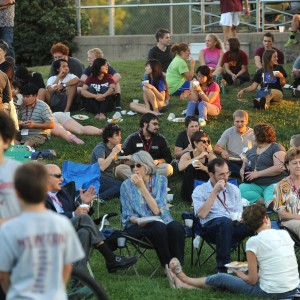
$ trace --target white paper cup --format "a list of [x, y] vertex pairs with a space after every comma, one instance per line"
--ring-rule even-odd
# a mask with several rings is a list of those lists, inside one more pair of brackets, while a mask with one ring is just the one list
[[174, 194], [167, 194], [167, 202], [169, 203], [173, 201]]
[[132, 102], [135, 103], [139, 103], [139, 100], [137, 99], [133, 99]]
[[280, 71], [273, 71], [273, 75], [276, 76], [279, 72]]
[[126, 238], [124, 237], [119, 237], [117, 240], [118, 247], [125, 247], [126, 242]]
[[126, 115], [127, 111], [126, 110], [122, 110], [121, 113], [121, 115]]
[[193, 80], [193, 86], [196, 87], [200, 85], [199, 81], [195, 80], [194, 82]]
[[239, 213], [237, 212], [230, 212], [230, 217], [232, 221], [237, 221], [238, 219], [238, 217]]
[[119, 112], [115, 112], [115, 113], [112, 118], [114, 119], [118, 119], [121, 118], [121, 113]]
[[195, 167], [198, 165], [199, 161], [200, 160], [193, 160], [192, 164], [194, 168]]
[[279, 26], [279, 32], [283, 33], [285, 30], [285, 26]]
[[174, 119], [175, 118], [175, 114], [174, 113], [170, 113], [167, 119], [170, 121]]
[[89, 208], [90, 206], [88, 204], [82, 203], [84, 204], [80, 204], [80, 207], [85, 208]]
[[147, 83], [149, 83], [149, 80], [143, 80], [142, 82], [142, 86], [143, 86]]
[[193, 220], [191, 219], [185, 219], [185, 226], [189, 228], [192, 228], [193, 224]]

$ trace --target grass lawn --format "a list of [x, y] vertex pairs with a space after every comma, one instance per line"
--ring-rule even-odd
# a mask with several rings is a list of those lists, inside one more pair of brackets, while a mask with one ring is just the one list
[[[94, 251], [91, 263], [92, 268], [97, 279], [100, 280], [110, 299], [200, 299], [249, 299], [251, 298], [227, 293], [204, 290], [172, 290], [168, 288], [166, 277], [161, 269], [151, 280], [147, 277], [151, 272], [150, 267], [138, 261], [138, 269], [141, 276], [137, 277], [132, 269], [126, 273], [120, 272], [113, 274], [108, 274], [101, 256]], [[257, 123], [265, 122], [273, 125], [277, 133], [277, 141], [287, 148], [291, 135], [299, 133], [299, 123], [300, 101], [292, 97], [291, 91], [285, 90], [285, 100], [279, 105], [272, 105], [268, 111], [255, 111], [252, 103], [255, 93], [244, 94], [249, 101], [245, 103], [237, 101], [236, 95], [239, 89], [233, 87], [229, 87], [226, 94], [221, 97], [222, 110], [220, 116], [214, 118], [210, 117], [206, 129], [214, 146], [223, 131], [233, 125], [232, 114], [237, 109], [246, 109], [249, 114], [249, 124], [252, 128]], [[140, 61], [110, 62], [119, 72], [122, 76], [122, 103], [123, 109], [129, 110], [129, 104], [133, 98], [142, 100], [142, 93], [141, 82], [143, 78], [145, 61]], [[57, 151], [58, 159], [54, 162], [61, 166], [62, 160], [68, 160], [85, 163], [89, 163], [92, 150], [101, 139], [100, 137], [80, 136], [86, 143], [82, 145], [76, 145], [54, 137], [43, 148], [52, 148]], [[169, 141], [173, 155], [176, 136], [185, 126], [181, 123], [172, 123], [167, 120], [168, 113], [173, 112], [178, 118], [187, 104], [186, 100], [181, 100], [177, 97], [171, 97], [171, 103], [169, 111], [160, 118], [160, 131]], [[189, 206], [181, 200], [179, 194], [181, 183], [181, 177], [177, 175], [170, 178], [169, 185], [171, 192], [175, 194], [173, 203], [175, 207], [171, 208], [172, 216], [179, 220], [182, 212], [191, 210]], [[213, 273], [215, 269], [215, 262], [214, 258], [202, 268], [196, 267], [190, 267], [190, 240], [186, 241], [186, 264], [184, 268], [187, 274], [195, 277], [208, 275]], [[139, 116], [126, 116], [121, 124], [123, 141], [131, 132], [138, 130]], [[101, 213], [112, 212], [120, 212], [119, 199], [113, 199], [101, 208]], [[106, 122], [95, 120], [91, 114], [89, 119], [80, 123], [84, 125], [94, 125], [102, 128]], [[42, 73], [46, 79], [50, 67], [37, 67], [33, 69]], [[116, 228], [120, 228], [120, 218], [116, 217], [112, 225]], [[285, 68], [289, 74], [292, 66], [286, 63]], [[254, 71], [252, 60], [250, 70], [253, 77]], [[152, 259], [158, 261], [153, 254]], [[286, 81], [291, 83], [291, 78]]]

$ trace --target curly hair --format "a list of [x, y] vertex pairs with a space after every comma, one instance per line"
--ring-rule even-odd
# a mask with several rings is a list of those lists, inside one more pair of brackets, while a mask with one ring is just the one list
[[174, 44], [171, 48], [171, 52], [180, 55], [181, 52], [184, 51], [188, 50], [189, 46], [187, 43], [179, 43]]
[[108, 143], [108, 138], [114, 137], [113, 136], [114, 134], [118, 134], [117, 135], [121, 132], [121, 128], [116, 124], [112, 123], [107, 123], [109, 124], [106, 124], [103, 130], [102, 137], [104, 143]]
[[256, 138], [256, 140], [259, 144], [266, 143], [274, 143], [276, 140], [276, 135], [275, 131], [272, 126], [271, 126], [267, 124], [258, 124], [254, 126], [253, 131]]
[[215, 42], [216, 42], [215, 48], [222, 50], [222, 43], [220, 39], [216, 34], [211, 33], [206, 36], [209, 37], [213, 39], [214, 41]]
[[69, 55], [69, 50], [68, 46], [64, 45], [66, 44], [60, 43], [56, 43], [58, 44], [53, 44], [53, 46], [51, 48], [50, 53], [53, 55], [58, 52], [63, 54], [64, 55]]

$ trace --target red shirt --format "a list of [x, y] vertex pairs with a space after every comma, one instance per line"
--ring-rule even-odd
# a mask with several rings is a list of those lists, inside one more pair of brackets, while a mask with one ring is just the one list
[[221, 14], [229, 12], [239, 12], [243, 11], [242, 4], [242, 0], [220, 0], [220, 8]]
[[[240, 50], [241, 52], [241, 59], [237, 60], [236, 58], [229, 58], [230, 51], [225, 52], [223, 58], [223, 64], [226, 63], [230, 64], [229, 65], [229, 67], [232, 73], [236, 74], [241, 70], [241, 66], [244, 65], [246, 65], [247, 67], [249, 59], [247, 54], [242, 50]], [[248, 73], [248, 72], [249, 71], [245, 72]]]
[[97, 93], [104, 94], [108, 89], [110, 84], [114, 84], [115, 83], [113, 78], [112, 75], [108, 74], [105, 74], [101, 81], [100, 79], [99, 81], [98, 77], [90, 76], [87, 78], [84, 84], [90, 86], [94, 87], [97, 92]]

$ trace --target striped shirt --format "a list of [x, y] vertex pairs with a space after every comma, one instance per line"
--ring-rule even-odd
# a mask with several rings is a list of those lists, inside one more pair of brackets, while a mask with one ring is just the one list
[[[40, 100], [37, 100], [36, 103], [35, 108], [33, 104], [33, 106], [28, 106], [28, 110], [26, 115], [26, 106], [24, 105], [21, 106], [18, 112], [18, 120], [24, 121], [28, 120], [32, 120], [34, 123], [41, 124], [49, 122], [54, 121], [54, 116], [53, 118], [52, 112], [49, 106], [44, 102]], [[31, 128], [33, 129], [29, 129], [28, 135], [39, 135], [43, 134], [46, 135], [50, 135], [50, 129], [41, 129]]]

